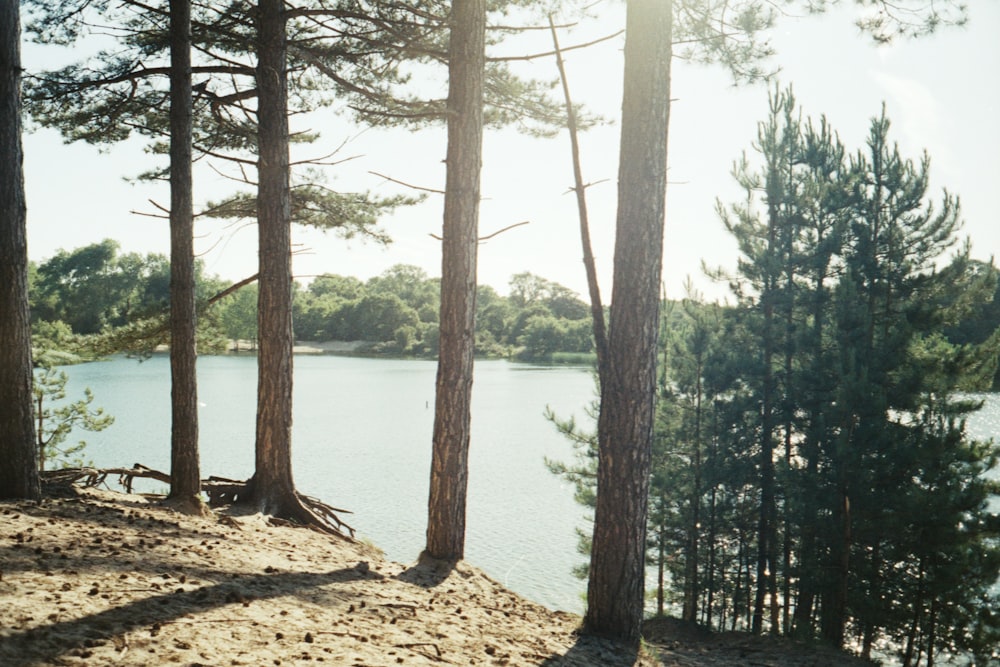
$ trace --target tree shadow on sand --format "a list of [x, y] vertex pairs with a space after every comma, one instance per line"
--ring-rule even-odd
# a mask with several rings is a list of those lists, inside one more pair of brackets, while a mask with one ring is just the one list
[[396, 576], [397, 580], [427, 589], [436, 587], [446, 580], [456, 569], [457, 562], [437, 559], [430, 556], [425, 552], [421, 552], [417, 563], [411, 566]]
[[575, 643], [566, 653], [549, 657], [542, 662], [540, 667], [594, 667], [598, 665], [602, 667], [633, 667], [639, 659], [638, 651], [624, 645], [588, 635], [579, 634]]
[[9, 667], [52, 662], [73, 649], [117, 636], [142, 627], [150, 627], [150, 632], [156, 633], [160, 626], [190, 614], [195, 614], [226, 605], [247, 605], [256, 600], [286, 596], [323, 586], [383, 576], [362, 567], [357, 566], [321, 573], [276, 572], [260, 575], [238, 576], [224, 582], [187, 591], [183, 590], [155, 595], [75, 619], [54, 622], [27, 630], [13, 632], [0, 639], [0, 662]]

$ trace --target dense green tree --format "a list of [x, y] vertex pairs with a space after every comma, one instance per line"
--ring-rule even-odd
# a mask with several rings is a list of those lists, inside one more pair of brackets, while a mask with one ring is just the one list
[[258, 288], [255, 283], [242, 288], [221, 300], [212, 313], [212, 317], [217, 321], [219, 327], [227, 338], [236, 341], [249, 341], [252, 347], [256, 347], [256, 343], [258, 339], [257, 305], [258, 301]]
[[392, 294], [396, 296], [407, 305], [418, 312], [427, 306], [431, 306], [435, 311], [439, 305], [439, 286], [435, 281], [431, 281], [424, 270], [412, 265], [397, 264], [391, 267], [378, 276], [372, 278], [366, 282], [366, 290], [370, 293], [378, 292]]
[[34, 320], [65, 321], [77, 334], [96, 334], [107, 327], [123, 325], [132, 320], [163, 313], [169, 301], [169, 263], [163, 255], [152, 254], [144, 256], [134, 253], [119, 254], [119, 244], [110, 238], [71, 251], [61, 250], [38, 266], [31, 296]]
[[403, 327], [409, 327], [411, 331], [415, 332], [420, 321], [417, 312], [396, 294], [374, 291], [366, 294], [350, 305], [347, 317], [349, 323], [348, 340], [385, 341], [395, 340], [397, 330]]
[[493, 353], [505, 355], [510, 343], [510, 337], [516, 311], [509, 298], [502, 297], [492, 287], [481, 285], [477, 289], [476, 312], [476, 341], [477, 351], [488, 354]]
[[978, 371], [974, 374], [966, 388], [973, 391], [996, 390], [1000, 389], [1000, 272], [992, 261], [988, 263], [973, 261], [969, 268], [970, 272], [982, 280], [996, 284], [992, 298], [981, 304], [958, 322], [944, 330], [948, 340], [954, 344], [969, 346], [976, 350], [980, 366]]
[[363, 294], [364, 284], [360, 279], [354, 277], [331, 274], [324, 274], [316, 277], [309, 285], [308, 293], [317, 297], [331, 295], [341, 300], [355, 300]]
[[[897, 647], [905, 665], [932, 664], [938, 650], [995, 659], [997, 597], [992, 588], [1000, 575], [1000, 521], [988, 502], [999, 486], [989, 478], [997, 463], [996, 445], [972, 442], [964, 432], [964, 420], [978, 402], [955, 398], [965, 379], [981, 369], [981, 355], [974, 347], [949, 341], [945, 334], [988, 302], [996, 288], [992, 273], [968, 258], [968, 246], [945, 258], [957, 246], [958, 205], [947, 193], [933, 206], [926, 190], [928, 161], [910, 162], [888, 141], [888, 120], [875, 117], [867, 147], [850, 160], [829, 124], [803, 121], [789, 93], [776, 93], [756, 145], [760, 160], [742, 159], [735, 174], [748, 191], [744, 201], [721, 211], [742, 252], [738, 277], [727, 276], [738, 298], [732, 307], [672, 306], [664, 313], [656, 417], [651, 458], [649, 556], [658, 566], [657, 609], [673, 608], [685, 618], [718, 628], [795, 633], [840, 643], [851, 629], [866, 657], [882, 642]], [[571, 423], [557, 425], [573, 442], [580, 458], [576, 465], [549, 464], [577, 485], [579, 499], [593, 505], [597, 474], [595, 442]], [[771, 447], [766, 457], [764, 406], [771, 405]], [[769, 505], [770, 530], [761, 531], [762, 507]], [[773, 484], [773, 505], [763, 502], [768, 484]], [[771, 357], [763, 353], [771, 336]]]
[[[925, 155], [919, 164], [903, 158], [888, 138], [889, 122], [884, 113], [872, 121], [866, 149], [851, 159], [852, 189], [849, 205], [850, 223], [843, 252], [844, 272], [834, 296], [839, 381], [831, 417], [837, 431], [830, 455], [837, 497], [833, 509], [839, 539], [830, 544], [831, 570], [836, 575], [827, 588], [822, 617], [823, 636], [839, 645], [851, 610], [851, 573], [858, 570], [871, 573], [861, 585], [878, 597], [880, 561], [886, 557], [880, 542], [864, 544], [864, 520], [887, 506], [886, 499], [868, 491], [896, 466], [895, 447], [913, 426], [899, 416], [937, 412], [936, 404], [948, 406], [948, 393], [954, 390], [958, 371], [947, 355], [935, 354], [933, 364], [947, 364], [956, 370], [945, 374], [946, 380], [913, 357], [921, 341], [955, 319], [955, 309], [968, 307], [961, 296], [970, 286], [961, 279], [968, 254], [956, 254], [947, 270], [935, 270], [935, 262], [955, 244], [959, 220], [958, 202], [946, 192], [937, 208], [927, 202], [929, 158]], [[950, 295], [950, 307], [936, 297], [941, 291]], [[869, 618], [864, 620], [877, 628], [878, 618]]]
[[[961, 553], [979, 552], [982, 563], [993, 563], [992, 524], [985, 514], [986, 485], [981, 474], [994, 464], [988, 448], [967, 441], [960, 420], [974, 405], [950, 398], [979, 361], [967, 348], [947, 343], [942, 332], [988, 299], [996, 284], [971, 268], [966, 247], [941, 266], [943, 254], [954, 247], [959, 223], [957, 201], [946, 193], [936, 207], [927, 202], [928, 160], [906, 161], [888, 139], [889, 121], [883, 116], [873, 119], [867, 147], [846, 163], [842, 147], [826, 125], [801, 124], [788, 96], [785, 104], [772, 105], [771, 123], [781, 121], [788, 140], [778, 141], [766, 122], [758, 146], [765, 160], [760, 177], [742, 168], [738, 173], [748, 192], [747, 203], [734, 207], [729, 228], [739, 238], [746, 288], [740, 293], [741, 327], [766, 351], [769, 334], [775, 353], [769, 364], [751, 363], [732, 375], [740, 382], [725, 395], [731, 417], [751, 414], [728, 428], [743, 430], [772, 406], [774, 432], [782, 435], [783, 462], [775, 450], [756, 465], [775, 463], [777, 529], [786, 546], [781, 604], [794, 608], [794, 629], [805, 635], [817, 630], [829, 643], [843, 643], [848, 623], [859, 629], [866, 656], [881, 635], [921, 647], [928, 655], [960, 626], [946, 621], [945, 608], [983, 609], [977, 601], [998, 575], [996, 569], [960, 588], [954, 582]], [[949, 558], [939, 557], [944, 544], [964, 544]], [[747, 437], [758, 438], [767, 433], [760, 420]], [[764, 623], [758, 602], [752, 629]], [[758, 532], [757, 551], [771, 536]], [[929, 575], [932, 568], [941, 588], [932, 588]], [[770, 480], [761, 477], [761, 499]], [[781, 626], [791, 632], [789, 612]], [[767, 400], [769, 382], [776, 398]], [[759, 190], [761, 215], [754, 206]], [[771, 630], [780, 625], [772, 612]], [[768, 298], [774, 308], [768, 324]], [[915, 535], [913, 544], [899, 535]], [[971, 634], [957, 633], [972, 644]]]

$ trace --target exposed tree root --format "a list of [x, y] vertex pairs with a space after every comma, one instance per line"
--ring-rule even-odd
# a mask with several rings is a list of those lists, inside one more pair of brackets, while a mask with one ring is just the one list
[[[242, 482], [217, 478], [222, 482], [222, 497], [234, 504], [246, 504], [254, 507], [263, 514], [269, 516], [272, 523], [286, 522], [312, 528], [321, 532], [353, 540], [355, 532], [352, 527], [340, 520], [338, 513], [350, 513], [350, 511], [329, 506], [315, 498], [300, 493], [292, 489], [271, 489], [261, 492], [257, 487], [255, 478]], [[214, 507], [212, 492], [208, 491], [210, 502]]]
[[118, 476], [118, 483], [129, 493], [133, 493], [133, 485], [135, 478], [147, 478], [162, 482], [169, 485], [171, 480], [169, 475], [137, 463], [131, 468], [99, 468], [83, 467], [41, 471], [41, 477], [43, 484], [68, 486], [73, 485], [87, 487], [107, 486], [107, 478], [114, 475]]
[[[213, 476], [202, 481], [202, 489], [208, 498], [208, 506], [214, 508], [242, 505], [260, 505], [260, 511], [268, 515], [272, 523], [286, 525], [299, 525], [353, 541], [355, 529], [341, 520], [339, 515], [351, 512], [330, 506], [315, 498], [293, 491], [270, 498], [263, 502], [256, 498], [253, 479], [242, 481]], [[43, 471], [41, 475], [43, 484], [50, 486], [76, 486], [89, 487], [108, 486], [108, 476], [117, 476], [117, 483], [129, 493], [133, 493], [134, 482], [136, 478], [152, 479], [170, 485], [170, 475], [137, 463], [130, 468], [92, 468], [88, 467]]]

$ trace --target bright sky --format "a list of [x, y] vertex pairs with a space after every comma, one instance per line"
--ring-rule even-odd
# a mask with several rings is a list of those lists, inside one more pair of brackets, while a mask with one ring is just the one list
[[[1000, 39], [1000, 3], [978, 0], [971, 5], [968, 27], [946, 29], [931, 37], [876, 49], [852, 24], [853, 5], [816, 18], [782, 17], [772, 36], [782, 86], [792, 84], [803, 113], [817, 119], [825, 113], [850, 152], [863, 148], [871, 117], [878, 115], [884, 102], [903, 156], [918, 160], [925, 149], [931, 157], [932, 189], [937, 199], [943, 187], [961, 198], [966, 235], [972, 239], [973, 255], [984, 260], [1000, 253], [1000, 217], [995, 206], [1000, 174]], [[701, 260], [713, 266], [735, 267], [737, 253], [715, 212], [716, 197], [730, 203], [741, 195], [730, 174], [731, 163], [755, 140], [757, 123], [766, 116], [768, 84], [735, 88], [722, 68], [674, 63], [664, 278], [669, 297], [681, 297], [687, 276], [709, 297], [724, 296], [725, 290], [702, 276]], [[88, 145], [64, 145], [56, 133], [42, 130], [24, 138], [30, 258], [36, 261], [106, 238], [118, 239], [123, 251], [170, 253], [167, 222], [133, 213], [156, 211], [148, 202], [169, 203], [166, 188], [126, 183], [123, 179], [150, 167], [141, 145], [115, 147], [103, 154]], [[536, 140], [511, 131], [492, 131], [485, 139], [480, 236], [518, 222], [531, 221], [480, 245], [479, 281], [505, 292], [510, 275], [527, 270], [586, 294], [567, 137]], [[350, 139], [340, 155], [358, 157], [334, 169], [330, 185], [338, 189], [396, 193], [403, 189], [368, 172], [373, 170], [414, 185], [443, 189], [445, 142], [443, 130], [358, 132], [332, 113], [310, 121], [323, 137], [312, 155], [321, 155]], [[292, 232], [299, 251], [293, 266], [297, 276], [336, 273], [368, 278], [398, 263], [413, 264], [440, 276], [440, 244], [429, 235], [441, 233], [442, 200], [434, 194], [425, 203], [383, 220], [383, 227], [396, 241], [387, 248], [303, 229]], [[588, 182], [605, 181], [587, 190], [593, 239], [605, 299], [610, 296], [618, 127], [612, 124], [581, 136], [584, 176]], [[620, 112], [621, 40], [566, 56], [573, 99], [614, 120]], [[211, 273], [236, 281], [256, 272], [256, 232], [253, 226], [200, 221], [196, 246]], [[195, 184], [196, 203], [217, 199], [232, 186], [215, 172], [201, 169]], [[541, 79], [557, 76], [553, 58], [543, 58], [528, 66]], [[41, 65], [28, 47], [22, 56], [27, 70]], [[601, 29], [611, 32], [620, 26], [606, 16]], [[574, 43], [572, 35], [563, 35], [562, 46]]]

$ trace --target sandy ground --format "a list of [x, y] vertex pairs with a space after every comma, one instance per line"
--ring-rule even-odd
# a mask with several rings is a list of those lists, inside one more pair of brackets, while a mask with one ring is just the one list
[[45, 499], [41, 504], [0, 502], [0, 665], [292, 665], [322, 663], [334, 665], [626, 665], [633, 661], [609, 644], [576, 638], [577, 616], [552, 612], [517, 596], [469, 565], [440, 570], [432, 563], [407, 566], [384, 560], [377, 550], [300, 528], [272, 526], [259, 516], [194, 518], [181, 515], [137, 497], [90, 489], [78, 497]]
[[384, 560], [376, 549], [300, 528], [271, 525], [259, 515], [187, 517], [139, 496], [87, 489], [47, 498], [40, 503], [0, 502], [0, 666], [59, 665], [339, 665], [365, 667], [400, 665], [485, 665], [717, 667], [723, 665], [828, 666], [861, 664], [840, 654], [823, 655], [741, 636], [708, 635], [676, 623], [660, 622], [649, 627], [650, 644], [638, 658], [609, 643], [575, 635], [580, 617], [550, 610], [517, 596], [468, 564], [446, 569], [432, 562], [404, 565]]

